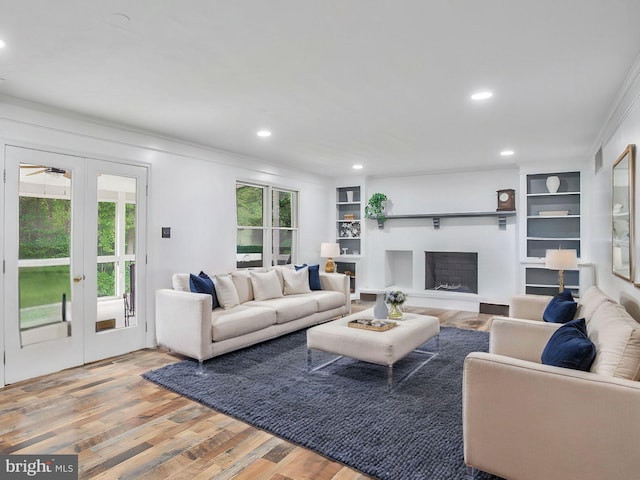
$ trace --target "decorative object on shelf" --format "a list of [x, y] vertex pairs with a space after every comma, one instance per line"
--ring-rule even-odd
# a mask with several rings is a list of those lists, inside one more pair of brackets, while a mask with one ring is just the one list
[[634, 181], [635, 177], [634, 164], [635, 145], [629, 144], [615, 162], [612, 169], [612, 272], [617, 276], [631, 282], [635, 281], [633, 256], [634, 248]]
[[332, 258], [340, 255], [340, 248], [339, 244], [335, 243], [321, 243], [321, 247], [320, 256], [327, 259], [325, 267], [325, 272], [332, 273], [336, 271], [336, 265]]
[[378, 228], [383, 228], [385, 219], [384, 211], [385, 203], [388, 199], [386, 195], [382, 193], [377, 192], [372, 195], [369, 200], [367, 205], [365, 207], [365, 214], [367, 218], [376, 219], [378, 224]]
[[347, 190], [349, 191], [346, 191], [347, 202], [349, 203], [353, 203], [354, 193], [352, 190]]
[[402, 309], [402, 305], [406, 300], [407, 295], [400, 291], [386, 291], [384, 297], [385, 302], [389, 304], [391, 308], [389, 310], [388, 317], [392, 319], [401, 319], [403, 316]]
[[558, 275], [559, 291], [561, 294], [564, 290], [564, 270], [575, 270], [578, 268], [577, 257], [577, 251], [573, 249], [557, 250], [553, 249], [546, 249], [545, 266], [547, 269], [558, 270]]
[[515, 190], [511, 189], [502, 189], [497, 191], [497, 211], [515, 211]]
[[355, 214], [344, 214], [343, 217], [344, 220], [355, 220]]
[[342, 255], [347, 255], [348, 248], [347, 247], [343, 247], [345, 248], [342, 248]]
[[560, 186], [560, 177], [554, 175], [552, 176], [547, 177], [546, 182], [546, 186], [549, 193], [557, 193]]
[[360, 237], [360, 221], [355, 221], [353, 222], [343, 222], [340, 226], [340, 238], [356, 238]]

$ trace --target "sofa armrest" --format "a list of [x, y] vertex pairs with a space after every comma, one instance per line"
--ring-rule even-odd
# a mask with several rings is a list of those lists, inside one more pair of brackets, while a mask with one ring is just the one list
[[499, 317], [494, 317], [491, 324], [490, 339], [490, 352], [496, 354], [503, 355], [514, 358], [540, 363], [541, 359], [541, 355], [549, 339], [556, 330], [563, 325], [559, 323], [554, 323], [542, 322], [534, 320], [526, 320], [517, 318]]
[[158, 343], [176, 352], [200, 360], [211, 358], [212, 328], [211, 323], [212, 297], [208, 294], [185, 292], [168, 289], [161, 289], [156, 292], [156, 334]]
[[350, 279], [347, 275], [340, 273], [332, 273], [320, 272], [320, 279], [323, 290], [331, 290], [339, 292], [345, 294], [346, 300], [350, 306]]
[[517, 295], [512, 297], [510, 307], [509, 316], [513, 318], [518, 318], [542, 321], [544, 311], [548, 303], [554, 297], [543, 295], [528, 295]]
[[638, 478], [637, 447], [640, 441], [640, 383], [591, 373], [548, 366], [486, 353], [472, 353], [465, 359], [463, 381], [463, 429], [465, 462], [470, 466], [505, 478], [559, 480], [573, 479], [590, 480], [610, 478]]

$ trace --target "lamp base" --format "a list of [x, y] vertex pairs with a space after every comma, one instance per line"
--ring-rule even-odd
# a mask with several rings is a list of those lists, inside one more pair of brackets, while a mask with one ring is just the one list
[[332, 258], [330, 257], [329, 257], [325, 265], [325, 272], [328, 273], [334, 273], [336, 269], [336, 265]]
[[564, 289], [564, 272], [563, 270], [559, 270], [558, 273], [558, 279], [559, 289], [559, 293], [563, 293]]

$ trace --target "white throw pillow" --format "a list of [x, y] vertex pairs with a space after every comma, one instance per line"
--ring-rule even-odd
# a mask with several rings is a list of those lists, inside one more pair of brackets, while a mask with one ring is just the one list
[[254, 293], [251, 279], [249, 271], [236, 271], [231, 273], [232, 278], [238, 295], [238, 303], [245, 303], [254, 299]]
[[596, 357], [591, 367], [591, 372], [606, 375], [632, 380], [640, 380], [640, 325], [628, 313], [622, 305], [605, 301], [596, 310], [587, 326], [588, 338], [595, 344], [597, 351]]
[[308, 277], [308, 268], [306, 267], [297, 271], [287, 268], [283, 268], [282, 272], [284, 283], [284, 294], [287, 295], [311, 293]]
[[216, 295], [221, 306], [226, 310], [238, 305], [239, 301], [238, 293], [232, 278], [231, 275], [215, 275], [215, 281]]
[[268, 300], [274, 298], [278, 298], [283, 296], [280, 280], [275, 270], [264, 273], [251, 271], [250, 274], [255, 300], [258, 301]]

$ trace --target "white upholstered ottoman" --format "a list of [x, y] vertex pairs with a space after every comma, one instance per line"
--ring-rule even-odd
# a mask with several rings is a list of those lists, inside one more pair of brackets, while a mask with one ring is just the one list
[[[351, 358], [388, 367], [388, 382], [391, 387], [393, 380], [393, 364], [413, 351], [430, 355], [427, 361], [437, 354], [440, 325], [437, 317], [406, 313], [403, 320], [397, 320], [397, 326], [387, 331], [380, 332], [348, 327], [348, 322], [360, 318], [373, 317], [372, 309], [361, 312], [347, 316], [340, 319], [316, 326], [307, 330], [308, 365], [310, 370], [316, 370], [336, 361], [339, 357], [316, 368], [312, 368], [312, 350], [317, 350]], [[425, 352], [417, 348], [436, 336], [436, 348], [434, 352]], [[425, 360], [407, 375], [413, 374], [416, 370], [426, 363]]]

